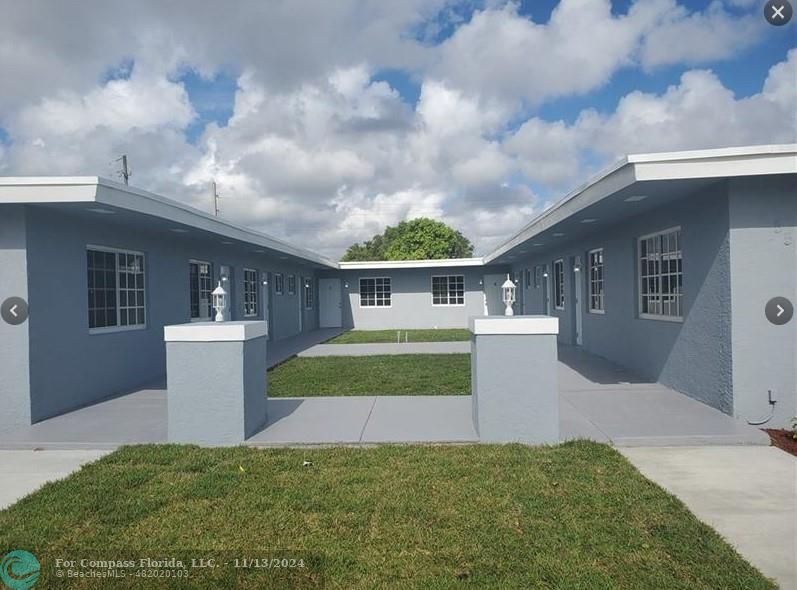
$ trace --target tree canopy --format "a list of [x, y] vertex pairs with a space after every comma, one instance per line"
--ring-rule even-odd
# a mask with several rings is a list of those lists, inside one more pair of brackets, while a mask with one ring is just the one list
[[473, 245], [462, 233], [439, 221], [423, 217], [404, 221], [395, 226], [388, 226], [383, 233], [376, 235], [362, 243], [356, 243], [349, 247], [342, 260], [347, 261], [410, 260], [461, 258], [470, 257], [473, 253]]

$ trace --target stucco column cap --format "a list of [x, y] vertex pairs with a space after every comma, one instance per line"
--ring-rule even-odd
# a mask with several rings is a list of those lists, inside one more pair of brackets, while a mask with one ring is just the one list
[[169, 342], [218, 342], [245, 341], [260, 337], [266, 336], [268, 332], [268, 325], [266, 321], [231, 321], [229, 322], [199, 322], [167, 326], [164, 327], [164, 341]]
[[476, 335], [555, 335], [559, 333], [559, 320], [555, 317], [540, 315], [527, 315], [525, 316], [494, 316], [472, 317], [469, 322], [469, 330]]

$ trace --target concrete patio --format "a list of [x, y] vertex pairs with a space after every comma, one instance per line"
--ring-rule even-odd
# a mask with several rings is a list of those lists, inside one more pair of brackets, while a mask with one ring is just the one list
[[[560, 347], [559, 356], [560, 426], [562, 440], [585, 438], [618, 446], [769, 445], [769, 438], [764, 432], [661, 385], [643, 380], [601, 358], [570, 347]], [[246, 442], [251, 445], [374, 444], [387, 442], [406, 443], [453, 443], [476, 442], [478, 438], [472, 424], [470, 396], [380, 396], [277, 398], [268, 400], [269, 421], [263, 429]], [[125, 444], [162, 443], [167, 442], [167, 407], [165, 385], [160, 384], [37, 423], [21, 429], [0, 433], [0, 449], [112, 449]], [[321, 330], [273, 345], [269, 353], [270, 367], [337, 334], [340, 330]], [[328, 345], [343, 349], [351, 345]]]

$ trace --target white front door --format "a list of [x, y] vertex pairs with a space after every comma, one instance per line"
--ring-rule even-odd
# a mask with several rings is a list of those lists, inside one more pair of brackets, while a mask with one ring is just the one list
[[335, 328], [342, 327], [342, 302], [341, 279], [325, 279], [323, 278], [319, 280], [319, 323], [321, 328]]
[[502, 298], [502, 285], [506, 278], [506, 273], [502, 274], [495, 274], [485, 275], [483, 280], [485, 311], [485, 315], [504, 315], [505, 309]]

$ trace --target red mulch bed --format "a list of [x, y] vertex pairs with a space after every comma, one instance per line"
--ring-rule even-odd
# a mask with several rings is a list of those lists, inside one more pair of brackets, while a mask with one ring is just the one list
[[793, 455], [797, 456], [797, 440], [794, 439], [792, 431], [781, 429], [764, 429], [770, 437], [772, 444], [785, 451]]

